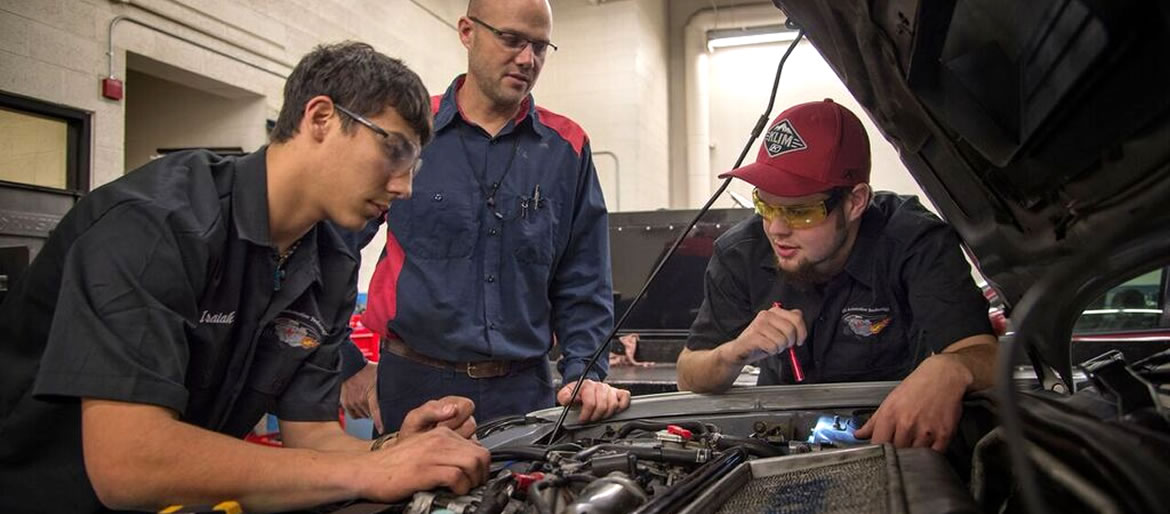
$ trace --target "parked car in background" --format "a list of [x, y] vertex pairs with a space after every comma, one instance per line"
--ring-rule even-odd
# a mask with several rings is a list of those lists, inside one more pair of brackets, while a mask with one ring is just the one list
[[[1078, 316], [1072, 328], [1070, 351], [1071, 362], [1075, 365], [1113, 350], [1121, 351], [1128, 360], [1136, 361], [1170, 348], [1170, 293], [1170, 267], [1160, 267], [1113, 286], [1090, 302]], [[998, 335], [1011, 337], [1014, 333], [1007, 307], [993, 288], [984, 283], [982, 289], [990, 304], [989, 317]]]
[[1074, 324], [1071, 349], [1073, 363], [1079, 363], [1111, 350], [1120, 350], [1128, 360], [1135, 361], [1170, 348], [1170, 299], [1167, 295], [1170, 277], [1170, 267], [1161, 267], [1132, 278], [1107, 290], [1088, 305]]

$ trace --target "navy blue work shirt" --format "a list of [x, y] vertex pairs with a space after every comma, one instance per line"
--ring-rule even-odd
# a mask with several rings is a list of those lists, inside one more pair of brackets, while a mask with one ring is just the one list
[[[895, 380], [906, 377], [923, 359], [966, 337], [993, 333], [988, 316], [988, 302], [973, 281], [969, 265], [963, 258], [958, 237], [947, 224], [924, 208], [915, 197], [879, 191], [863, 215], [857, 238], [843, 270], [823, 285], [808, 286], [792, 282], [778, 269], [774, 254], [758, 214], [744, 220], [718, 238], [705, 275], [705, 297], [690, 332], [687, 347], [693, 350], [711, 349], [737, 338], [759, 312], [779, 301], [785, 309], [801, 309], [807, 332], [805, 344], [795, 349], [808, 383]], [[761, 369], [758, 385], [795, 383], [785, 351], [756, 362]]]
[[33, 263], [0, 305], [0, 512], [103, 512], [86, 474], [81, 437], [81, 398], [91, 398], [160, 406], [175, 411], [183, 422], [241, 438], [269, 411], [291, 421], [336, 421], [340, 388], [337, 350], [348, 337], [356, 287], [357, 262], [335, 229], [320, 223], [304, 236], [281, 270], [269, 236], [265, 149], [240, 158], [223, 158], [206, 151], [177, 153], [158, 160], [86, 195], [60, 222]]
[[[516, 117], [493, 136], [464, 118], [455, 101], [464, 77], [460, 75], [442, 96], [432, 97], [436, 137], [422, 152], [423, 165], [413, 183], [413, 198], [393, 203], [387, 215], [387, 243], [370, 284], [364, 324], [379, 333], [392, 333], [418, 352], [446, 361], [521, 360], [544, 357], [550, 350], [554, 332], [563, 355], [558, 369], [567, 382], [580, 376], [589, 357], [613, 327], [613, 312], [607, 213], [586, 133], [572, 120], [536, 106], [530, 94]], [[608, 361], [601, 358], [587, 376], [600, 381], [607, 373]], [[357, 238], [363, 246], [379, 227], [374, 221]], [[349, 371], [356, 351], [345, 354]]]

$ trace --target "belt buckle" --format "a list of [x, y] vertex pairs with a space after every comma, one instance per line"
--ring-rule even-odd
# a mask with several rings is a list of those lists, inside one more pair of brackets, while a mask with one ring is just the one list
[[479, 367], [477, 362], [468, 362], [466, 369], [466, 373], [469, 377], [474, 379], [483, 378], [487, 378], [487, 375], [478, 375], [478, 369]]
[[467, 363], [466, 372], [469, 377], [474, 379], [485, 378], [492, 378], [504, 375], [501, 371], [501, 363], [498, 361], [483, 361], [481, 362], [471, 362]]

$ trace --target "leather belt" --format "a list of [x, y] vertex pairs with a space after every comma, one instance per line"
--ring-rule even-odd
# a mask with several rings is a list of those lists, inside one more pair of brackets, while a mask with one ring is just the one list
[[454, 362], [430, 357], [414, 350], [398, 339], [383, 336], [381, 340], [381, 350], [420, 364], [436, 368], [450, 370], [465, 374], [471, 378], [493, 378], [507, 375], [510, 371], [523, 369], [539, 362], [540, 358], [516, 361], [496, 360], [465, 362]]

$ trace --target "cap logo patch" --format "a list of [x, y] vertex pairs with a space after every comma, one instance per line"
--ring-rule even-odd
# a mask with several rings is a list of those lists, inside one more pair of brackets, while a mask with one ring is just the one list
[[788, 120], [784, 119], [772, 126], [765, 136], [764, 146], [769, 156], [774, 157], [792, 151], [805, 150], [807, 146], [803, 139]]

